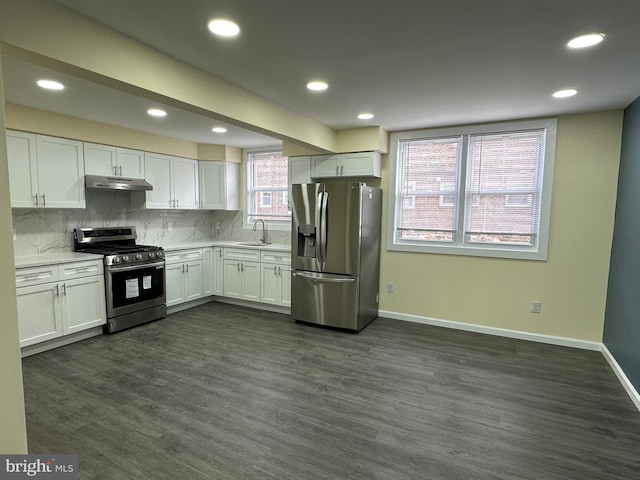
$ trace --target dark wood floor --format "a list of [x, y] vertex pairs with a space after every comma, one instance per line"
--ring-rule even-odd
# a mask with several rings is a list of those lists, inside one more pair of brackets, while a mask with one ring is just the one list
[[79, 453], [81, 479], [222, 479], [314, 480], [319, 479], [572, 479], [623, 480], [640, 479], [640, 416], [600, 353], [514, 340], [378, 318], [358, 335], [293, 323], [288, 316], [213, 303], [114, 335], [98, 337], [24, 359], [23, 368], [30, 453]]

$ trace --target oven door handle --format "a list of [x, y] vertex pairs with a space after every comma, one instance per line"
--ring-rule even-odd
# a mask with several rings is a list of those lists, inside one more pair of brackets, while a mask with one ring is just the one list
[[127, 266], [116, 266], [118, 267], [111, 266], [106, 269], [110, 272], [119, 272], [137, 270], [143, 269], [145, 268], [160, 267], [164, 268], [166, 262], [155, 262], [151, 263], [140, 264]]

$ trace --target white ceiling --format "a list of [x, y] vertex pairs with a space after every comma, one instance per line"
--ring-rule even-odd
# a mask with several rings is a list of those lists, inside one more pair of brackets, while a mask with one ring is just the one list
[[[339, 130], [377, 124], [391, 131], [427, 127], [606, 110], [623, 108], [640, 95], [640, 2], [636, 0], [346, 0], [303, 1], [299, 0], [56, 0], [63, 5], [183, 61]], [[80, 95], [70, 87], [58, 98], [36, 93], [25, 77], [31, 67], [15, 60], [4, 61], [7, 100], [60, 112], [206, 143], [224, 143], [238, 147], [278, 142], [262, 136], [255, 137], [232, 127], [227, 137], [212, 137], [213, 120], [184, 112], [171, 112], [180, 124], [151, 123], [144, 113], [149, 103], [93, 85], [83, 85]], [[222, 40], [209, 34], [206, 22], [215, 16], [234, 19], [243, 30], [238, 38]], [[590, 50], [572, 51], [565, 44], [574, 36], [595, 31], [607, 34], [604, 42]], [[307, 80], [324, 79], [331, 85], [325, 93], [311, 93], [304, 88]], [[576, 87], [578, 96], [558, 101], [550, 96], [555, 90]], [[358, 121], [355, 115], [363, 110], [375, 113], [374, 120]]]

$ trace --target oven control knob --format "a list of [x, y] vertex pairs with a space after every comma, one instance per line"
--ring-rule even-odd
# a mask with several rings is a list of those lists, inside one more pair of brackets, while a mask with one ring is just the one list
[[129, 260], [129, 256], [125, 255], [122, 258], [122, 262], [128, 262]]
[[155, 253], [151, 252], [148, 253], [148, 258], [151, 260], [155, 258]]
[[135, 259], [138, 260], [142, 260], [143, 257], [142, 254], [139, 253], [135, 255]]
[[113, 258], [113, 263], [116, 263], [117, 264], [121, 262], [121, 261], [120, 257], [117, 256]]
[[162, 251], [158, 251], [156, 254], [157, 258], [161, 258], [160, 259], [164, 257], [164, 253]]

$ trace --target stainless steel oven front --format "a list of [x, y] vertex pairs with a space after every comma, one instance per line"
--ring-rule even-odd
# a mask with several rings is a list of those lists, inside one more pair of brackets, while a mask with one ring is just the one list
[[105, 284], [108, 322], [106, 330], [110, 333], [166, 316], [165, 264], [164, 260], [128, 265], [108, 265], [105, 269]]

